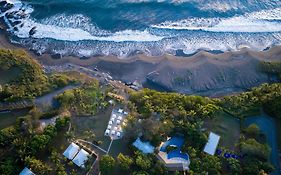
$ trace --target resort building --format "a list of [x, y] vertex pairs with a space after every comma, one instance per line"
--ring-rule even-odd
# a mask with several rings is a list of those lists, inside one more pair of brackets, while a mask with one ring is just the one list
[[79, 151], [79, 149], [80, 149], [78, 145], [72, 142], [64, 152], [63, 155], [70, 160], [72, 160]]
[[159, 160], [161, 160], [165, 165], [165, 166], [171, 170], [175, 170], [184, 171], [189, 170], [190, 161], [189, 157], [190, 156], [186, 153], [181, 152], [181, 147], [183, 146], [184, 142], [184, 138], [180, 137], [171, 137], [173, 138], [169, 138], [166, 142], [162, 142], [159, 148], [159, 152], [157, 156]]
[[18, 175], [35, 175], [31, 170], [26, 167], [20, 172], [20, 174]]
[[83, 168], [85, 167], [84, 163], [85, 165], [85, 161], [86, 163], [89, 157], [89, 153], [87, 152], [83, 149], [82, 148], [72, 161], [78, 166]]
[[220, 136], [212, 132], [210, 132], [209, 136], [208, 141], [204, 148], [204, 152], [210, 155], [214, 155], [216, 151], [220, 138]]

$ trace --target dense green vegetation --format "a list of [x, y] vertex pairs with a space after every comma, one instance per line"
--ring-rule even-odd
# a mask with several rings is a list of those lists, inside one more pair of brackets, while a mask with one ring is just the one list
[[[4, 79], [8, 76], [9, 78], [2, 82], [0, 80], [0, 101], [14, 101], [20, 99], [35, 98], [33, 97], [39, 96], [53, 89], [59, 88], [65, 86], [70, 83], [75, 81], [68, 76], [62, 74], [58, 74], [48, 75], [44, 73], [42, 67], [33, 59], [23, 51], [19, 50], [12, 51], [10, 50], [0, 49], [0, 73], [1, 71], [0, 79]], [[9, 76], [12, 72], [13, 76]]]
[[[129, 136], [134, 138], [141, 133], [143, 140], [150, 141], [154, 146], [158, 146], [161, 141], [165, 141], [168, 136], [170, 137], [177, 134], [182, 134], [185, 138], [185, 143], [181, 151], [188, 153], [191, 159], [190, 170], [190, 174], [206, 174], [207, 172], [211, 174], [221, 174], [224, 172], [232, 172], [232, 174], [247, 174], [252, 175], [262, 172], [270, 173], [273, 169], [269, 161], [270, 148], [264, 142], [265, 139], [261, 139], [259, 130], [253, 126], [245, 129], [245, 135], [239, 140], [235, 147], [235, 153], [244, 157], [240, 160], [232, 159], [227, 159], [222, 156], [209, 156], [201, 152], [207, 141], [207, 132], [202, 132], [203, 124], [206, 120], [212, 120], [217, 115], [224, 111], [238, 117], [248, 116], [250, 110], [257, 111], [261, 108], [278, 118], [281, 109], [277, 107], [280, 102], [279, 97], [281, 93], [281, 84], [273, 84], [271, 85], [265, 84], [248, 92], [237, 95], [226, 97], [222, 99], [212, 99], [194, 96], [189, 96], [173, 93], [163, 93], [145, 89], [141, 91], [132, 93], [130, 99], [131, 103], [130, 105], [132, 113], [129, 119], [129, 125], [127, 129]], [[248, 166], [252, 160], [254, 169], [249, 169]], [[233, 152], [233, 151], [225, 149], [226, 152]], [[271, 104], [270, 109], [267, 104]], [[138, 134], [133, 135], [134, 132]]]
[[8, 128], [2, 129], [0, 132], [0, 152], [1, 156], [0, 161], [0, 174], [7, 175], [18, 174], [22, 169], [25, 166], [32, 168], [33, 172], [37, 174], [41, 174], [45, 175], [52, 174], [60, 168], [61, 164], [56, 164], [57, 166], [51, 166], [45, 163], [38, 157], [38, 153], [46, 151], [50, 151], [49, 147], [51, 142], [57, 135], [67, 124], [69, 121], [69, 117], [62, 117], [57, 119], [55, 125], [49, 125], [45, 127], [43, 131], [38, 130], [38, 117], [36, 111], [32, 111], [26, 116], [18, 119], [17, 124]]
[[168, 174], [172, 175], [177, 173], [168, 172], [167, 168], [152, 154], [145, 155], [138, 151], [134, 151], [130, 156], [124, 155], [121, 153], [117, 156], [117, 161], [112, 157], [108, 155], [103, 156], [101, 159], [100, 164], [100, 168], [102, 175], [107, 174], [112, 174], [113, 171], [114, 173], [114, 169], [121, 169], [121, 173], [138, 175], [142, 174], [147, 175], [158, 175], [163, 174], [168, 175]]
[[254, 123], [243, 130], [243, 134], [240, 141], [239, 145], [241, 152], [244, 157], [241, 161], [242, 168], [244, 174], [258, 174], [262, 172], [266, 172], [268, 173], [273, 171], [274, 167], [269, 163], [270, 147], [265, 143], [264, 139], [261, 139], [262, 134], [259, 129]]
[[259, 87], [255, 88], [254, 87], [251, 91], [242, 93], [238, 95], [229, 96], [222, 99], [219, 103], [219, 105], [223, 107], [224, 109], [232, 114], [241, 118], [246, 117], [254, 112], [254, 113], [258, 113], [261, 108], [267, 113], [271, 116], [278, 118], [280, 118], [281, 116], [281, 86], [280, 82], [275, 84], [264, 84]]
[[[130, 123], [127, 129], [127, 132], [131, 133], [137, 130], [137, 133], [142, 133], [142, 139], [149, 141], [155, 146], [158, 146], [161, 142], [166, 140], [168, 136], [170, 137], [176, 134], [180, 134], [184, 136], [185, 142], [182, 148], [182, 152], [186, 152], [190, 155], [191, 163], [191, 174], [206, 174], [206, 172], [213, 174], [219, 174], [222, 165], [215, 163], [220, 159], [215, 157], [209, 156], [202, 154], [202, 150], [207, 140], [207, 133], [201, 131], [203, 122], [206, 118], [212, 119], [217, 112], [221, 111], [220, 107], [216, 105], [216, 100], [197, 96], [188, 96], [175, 93], [163, 93], [151, 90], [145, 89], [138, 92], [132, 93], [130, 98], [131, 102], [131, 109], [135, 113], [131, 114], [135, 116], [130, 118]], [[146, 174], [151, 174], [144, 169], [141, 170]], [[141, 123], [139, 123], [139, 119], [141, 119]], [[203, 162], [206, 162], [203, 167]], [[166, 170], [162, 172], [165, 174]]]
[[98, 82], [95, 80], [93, 80], [82, 85], [81, 87], [73, 89], [67, 90], [63, 93], [57, 96], [57, 99], [60, 103], [62, 108], [65, 108], [75, 112], [79, 115], [84, 115], [95, 114], [101, 105], [104, 107], [108, 104], [104, 102], [104, 98], [105, 98], [104, 94], [100, 91]]
[[278, 75], [279, 79], [281, 79], [281, 62], [275, 62], [277, 61], [273, 62], [264, 61], [260, 63], [259, 68], [262, 71], [269, 74], [274, 74]]

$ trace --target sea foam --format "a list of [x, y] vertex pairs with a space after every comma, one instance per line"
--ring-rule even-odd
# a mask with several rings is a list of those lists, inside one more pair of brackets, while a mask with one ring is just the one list
[[236, 16], [228, 18], [196, 18], [194, 17], [178, 21], [167, 21], [160, 24], [152, 25], [153, 28], [167, 29], [180, 30], [200, 30], [216, 32], [247, 32], [251, 33], [262, 32], [281, 32], [281, 22], [275, 21], [281, 19], [281, 8], [276, 8], [278, 9], [265, 10], [258, 12], [249, 13], [242, 16]]
[[[281, 15], [280, 8], [275, 8], [267, 10], [261, 10], [231, 17], [210, 17], [206, 18], [200, 17], [191, 17], [175, 21], [169, 21], [157, 23], [142, 29], [129, 29], [113, 31], [102, 29], [87, 16], [80, 14], [70, 14], [61, 13], [41, 19], [35, 19], [30, 16], [34, 9], [28, 4], [13, 0], [9, 2], [15, 4], [13, 8], [1, 13], [7, 23], [10, 32], [14, 34], [13, 41], [20, 43], [40, 53], [49, 52], [64, 55], [90, 56], [93, 55], [115, 55], [121, 58], [138, 53], [143, 53], [150, 56], [157, 56], [165, 54], [176, 54], [179, 49], [186, 54], [192, 54], [200, 50], [204, 50], [211, 51], [215, 50], [224, 51], [235, 51], [247, 47], [253, 50], [261, 51], [272, 46], [281, 44]], [[142, 3], [151, 1], [135, 1], [133, 0], [129, 3]], [[188, 0], [184, 2], [171, 0], [169, 3], [186, 3]], [[25, 13], [23, 18], [18, 19], [19, 14]], [[7, 18], [7, 14], [13, 14], [14, 18]], [[16, 21], [21, 20], [17, 25], [11, 25]], [[32, 35], [30, 34], [31, 28], [35, 31]]]

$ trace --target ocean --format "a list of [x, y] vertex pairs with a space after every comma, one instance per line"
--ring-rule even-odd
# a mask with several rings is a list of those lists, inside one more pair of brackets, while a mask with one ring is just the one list
[[[137, 54], [144, 54], [150, 56], [159, 56], [164, 54], [179, 55], [187, 55], [196, 53], [201, 50], [217, 53], [229, 51], [236, 51], [246, 47], [252, 50], [260, 51], [265, 50], [273, 46], [281, 44], [281, 0], [21, 0], [0, 0], [0, 17], [3, 17], [8, 27], [11, 41], [26, 46], [40, 54], [47, 53], [65, 55], [73, 55], [81, 57], [114, 55], [120, 58], [125, 58]], [[8, 8], [4, 1], [14, 5]]]

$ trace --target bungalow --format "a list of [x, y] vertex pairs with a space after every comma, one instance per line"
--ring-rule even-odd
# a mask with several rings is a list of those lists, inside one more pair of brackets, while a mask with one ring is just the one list
[[63, 155], [70, 160], [72, 160], [79, 151], [79, 149], [80, 149], [78, 145], [72, 142], [64, 152]]
[[81, 149], [78, 154], [77, 154], [73, 160], [74, 163], [78, 166], [83, 168], [86, 166], [84, 165], [86, 161], [87, 161], [89, 157], [89, 153], [87, 152], [83, 149]]

